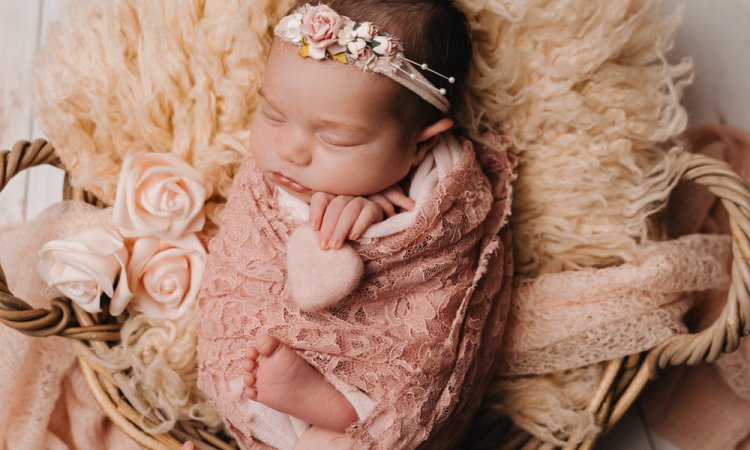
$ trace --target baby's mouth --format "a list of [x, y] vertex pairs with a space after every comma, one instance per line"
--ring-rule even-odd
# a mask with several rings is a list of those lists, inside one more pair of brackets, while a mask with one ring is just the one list
[[285, 176], [280, 173], [276, 172], [272, 172], [271, 175], [273, 182], [294, 192], [301, 194], [311, 194], [313, 191], [307, 188], [299, 183], [295, 180], [291, 178]]

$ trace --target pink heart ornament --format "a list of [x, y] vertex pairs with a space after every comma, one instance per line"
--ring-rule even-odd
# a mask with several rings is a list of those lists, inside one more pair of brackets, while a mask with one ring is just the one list
[[306, 226], [299, 226], [291, 235], [287, 243], [287, 281], [290, 289], [292, 300], [304, 311], [312, 312], [319, 311], [332, 307], [354, 290], [359, 284], [364, 271], [364, 264], [358, 253], [350, 245], [344, 245], [341, 249], [333, 250], [322, 250], [317, 243], [318, 232]]

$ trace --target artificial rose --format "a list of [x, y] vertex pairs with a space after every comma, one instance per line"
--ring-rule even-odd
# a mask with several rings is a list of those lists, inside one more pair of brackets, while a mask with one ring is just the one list
[[156, 236], [167, 238], [176, 238], [184, 234], [201, 231], [205, 221], [203, 206], [210, 193], [210, 187], [205, 181], [203, 176], [176, 155], [165, 153], [139, 153], [128, 157], [123, 163], [118, 183], [113, 212], [113, 218], [125, 237]]
[[339, 31], [349, 23], [336, 12], [326, 5], [321, 4], [308, 8], [303, 18], [302, 31], [305, 38], [305, 43], [309, 45], [308, 52], [308, 56], [315, 59], [326, 59], [326, 49], [332, 54], [340, 53], [344, 48], [338, 44]]
[[343, 26], [340, 31], [338, 35], [338, 39], [337, 41], [339, 45], [345, 47], [351, 42], [357, 39], [357, 32], [354, 30], [355, 22], [351, 22]]
[[355, 32], [357, 37], [361, 38], [369, 42], [376, 36], [379, 31], [379, 28], [371, 22], [362, 22], [357, 24], [353, 27], [353, 31]]
[[369, 45], [361, 38], [347, 44], [347, 51], [356, 61], [356, 65], [367, 70], [371, 70], [377, 62], [377, 57], [373, 52]]
[[276, 27], [274, 32], [282, 38], [297, 44], [301, 43], [302, 37], [302, 26], [303, 10], [298, 10], [293, 13], [283, 18]]
[[399, 51], [400, 47], [395, 39], [391, 37], [387, 36], [377, 36], [373, 38], [372, 47], [372, 51], [378, 56], [390, 58], [394, 58]]
[[133, 294], [130, 307], [153, 318], [162, 319], [174, 319], [183, 315], [197, 298], [205, 265], [206, 253], [199, 239], [193, 234], [176, 239], [162, 239], [155, 237], [143, 237], [135, 241], [127, 270], [128, 282]]
[[[66, 238], [47, 242], [39, 252], [39, 261], [36, 269], [41, 278], [49, 285], [79, 305], [89, 313], [101, 312], [100, 299], [102, 292], [106, 293], [112, 300], [109, 312], [113, 315], [119, 315], [125, 307], [129, 293], [125, 270], [128, 259], [128, 253], [121, 236], [113, 230], [102, 228], [89, 228]], [[119, 275], [119, 281], [115, 292], [114, 284]]]

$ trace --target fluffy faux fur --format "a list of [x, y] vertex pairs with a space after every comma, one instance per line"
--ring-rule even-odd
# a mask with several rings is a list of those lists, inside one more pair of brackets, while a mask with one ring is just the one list
[[[690, 79], [691, 62], [668, 64], [664, 58], [678, 20], [657, 13], [662, 0], [624, 0], [616, 2], [581, 0], [458, 0], [457, 5], [467, 14], [476, 50], [464, 108], [459, 115], [461, 125], [473, 136], [484, 126], [512, 135], [521, 164], [515, 195], [513, 220], [517, 273], [530, 276], [588, 266], [602, 266], [630, 260], [637, 246], [649, 239], [650, 216], [663, 207], [683, 165], [682, 148], [671, 141], [686, 126], [686, 114], [679, 102], [681, 91]], [[52, 31], [37, 66], [37, 114], [47, 137], [54, 143], [76, 186], [90, 190], [107, 202], [112, 201], [120, 163], [128, 153], [143, 150], [174, 152], [208, 176], [216, 194], [209, 209], [209, 219], [216, 223], [236, 167], [246, 153], [247, 129], [252, 114], [274, 23], [290, 8], [293, 0], [84, 0], [74, 3], [63, 24]], [[518, 412], [535, 401], [514, 401], [513, 389], [538, 394], [537, 400], [565, 394], [560, 383], [539, 380], [538, 389], [529, 389], [527, 381], [502, 380], [504, 409]], [[576, 409], [578, 394], [547, 411], [544, 419], [524, 421], [531, 431], [563, 441], [580, 436], [581, 427], [560, 436], [554, 417]]]

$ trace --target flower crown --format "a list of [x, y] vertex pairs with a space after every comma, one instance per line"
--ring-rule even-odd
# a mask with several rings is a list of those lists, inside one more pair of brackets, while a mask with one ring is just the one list
[[345, 16], [340, 15], [327, 5], [319, 4], [315, 6], [305, 4], [280, 20], [275, 29], [275, 35], [282, 40], [301, 47], [299, 55], [319, 60], [329, 59], [353, 65], [365, 71], [381, 73], [403, 85], [445, 113], [449, 110], [450, 105], [445, 95], [447, 91], [443, 88], [438, 89], [419, 72], [416, 67], [436, 74], [454, 84], [455, 79], [441, 74], [431, 69], [425, 64], [419, 64], [405, 57], [403, 51], [403, 44], [399, 38], [381, 31], [378, 26], [370, 22], [356, 22]]

